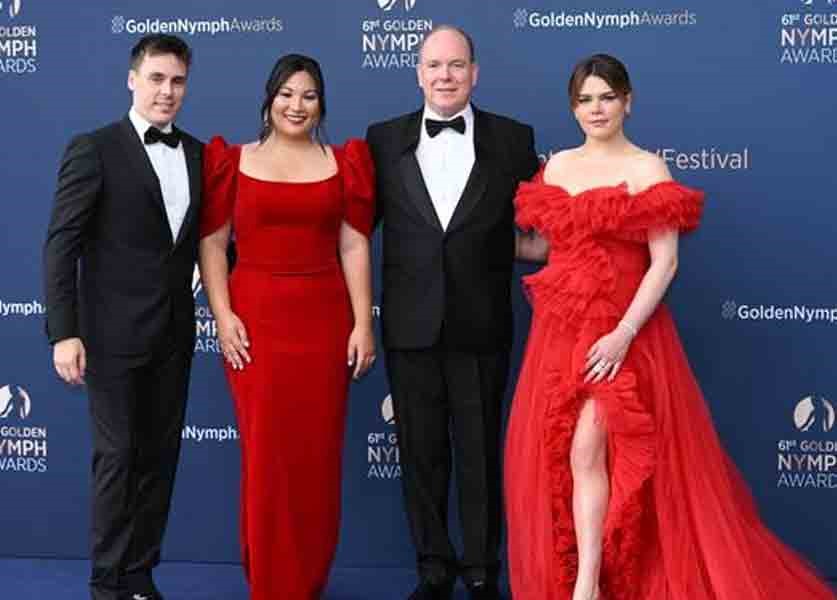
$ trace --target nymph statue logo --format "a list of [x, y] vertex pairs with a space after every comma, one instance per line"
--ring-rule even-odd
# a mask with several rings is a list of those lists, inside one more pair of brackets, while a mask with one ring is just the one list
[[829, 432], [835, 425], [836, 416], [834, 407], [830, 401], [822, 397], [809, 396], [802, 399], [796, 406], [794, 412], [794, 422], [797, 429], [802, 432], [817, 431]]
[[[394, 7], [400, 3], [400, 0], [378, 0], [379, 7], [385, 11], [391, 11]], [[404, 10], [408, 12], [412, 10], [415, 6], [417, 0], [403, 0]]]
[[0, 388], [0, 419], [15, 419], [24, 420], [31, 414], [31, 400], [29, 395], [25, 389], [16, 385], [5, 385]]
[[5, 6], [8, 6], [8, 13], [9, 17], [14, 18], [20, 13], [22, 0], [11, 0], [7, 2], [0, 1], [0, 11], [3, 11]]

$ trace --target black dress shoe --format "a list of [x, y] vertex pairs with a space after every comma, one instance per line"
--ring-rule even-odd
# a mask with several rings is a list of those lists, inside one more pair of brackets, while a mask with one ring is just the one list
[[164, 600], [163, 596], [157, 588], [149, 571], [140, 571], [124, 575], [122, 579], [122, 592], [118, 600]]
[[498, 585], [494, 582], [480, 580], [468, 583], [466, 586], [471, 600], [501, 600], [502, 598], [499, 592]]
[[428, 582], [422, 582], [412, 593], [407, 600], [451, 600], [454, 585], [454, 581], [432, 584]]

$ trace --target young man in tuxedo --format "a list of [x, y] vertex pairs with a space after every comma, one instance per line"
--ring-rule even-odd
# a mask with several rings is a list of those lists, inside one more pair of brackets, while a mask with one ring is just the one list
[[197, 254], [197, 225], [201, 194], [202, 143], [173, 125], [185, 95], [192, 52], [183, 40], [170, 35], [148, 35], [132, 49], [127, 83], [134, 102], [124, 119], [72, 139], [62, 160], [44, 254], [48, 338], [53, 345], [53, 360], [58, 375], [69, 384], [87, 383], [93, 447], [91, 550], [92, 560], [91, 595], [94, 600], [162, 600], [152, 579], [151, 570], [158, 564], [178, 460], [195, 334], [192, 276]]
[[[419, 54], [418, 81], [424, 95], [423, 109], [370, 127], [366, 135], [376, 164], [378, 215], [383, 222], [383, 269], [382, 316], [388, 375], [395, 407], [406, 509], [418, 560], [419, 585], [409, 598], [413, 600], [450, 600], [456, 576], [461, 575], [473, 599], [497, 599], [498, 556], [501, 533], [501, 482], [500, 459], [501, 407], [507, 380], [512, 329], [510, 289], [515, 248], [513, 197], [518, 183], [531, 177], [538, 168], [531, 127], [473, 107], [470, 95], [479, 75], [471, 39], [463, 30], [450, 26], [438, 26], [425, 38]], [[447, 513], [452, 453], [455, 457], [464, 552], [458, 560], [449, 537]]]

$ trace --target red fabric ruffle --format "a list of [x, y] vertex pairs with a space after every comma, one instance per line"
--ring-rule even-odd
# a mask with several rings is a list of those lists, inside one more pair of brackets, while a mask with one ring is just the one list
[[634, 195], [623, 185], [599, 188], [575, 195], [536, 180], [521, 185], [516, 201], [518, 226], [536, 230], [550, 242], [549, 262], [541, 271], [524, 279], [534, 310], [526, 351], [518, 382], [506, 439], [505, 472], [510, 579], [515, 600], [570, 600], [578, 564], [572, 508], [573, 484], [570, 457], [574, 432], [584, 403], [591, 400], [607, 432], [610, 495], [604, 530], [601, 578], [602, 595], [609, 600], [830, 600], [836, 597], [812, 568], [764, 527], [744, 481], [722, 447], [667, 308], [661, 303], [634, 339], [616, 380], [586, 385], [582, 375], [590, 345], [617, 325], [650, 263], [647, 242], [650, 231], [668, 229], [687, 231], [697, 227], [703, 207], [703, 194], [674, 182], [662, 182]]
[[668, 228], [686, 232], [697, 227], [702, 211], [704, 194], [673, 181], [660, 182], [637, 194], [629, 193], [626, 185], [597, 188], [573, 196], [562, 188], [541, 183], [537, 180], [520, 184], [515, 200], [517, 224], [524, 230], [535, 229], [551, 243], [550, 262], [540, 271], [523, 279], [533, 305], [545, 307], [559, 317], [563, 325], [579, 326], [580, 321], [617, 320], [624, 310], [613, 302], [614, 286], [617, 275], [610, 251], [601, 241], [606, 237], [645, 244], [649, 232]]

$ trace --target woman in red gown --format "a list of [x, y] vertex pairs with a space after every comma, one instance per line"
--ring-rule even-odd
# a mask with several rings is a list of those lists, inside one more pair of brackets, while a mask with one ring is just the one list
[[521, 185], [516, 201], [518, 226], [536, 232], [519, 238], [519, 256], [530, 259], [547, 258], [547, 266], [524, 281], [533, 307], [533, 320], [512, 410], [506, 446], [505, 477], [509, 531], [509, 565], [514, 600], [823, 600], [835, 597], [798, 555], [785, 546], [761, 523], [744, 481], [722, 448], [700, 390], [689, 367], [669, 311], [661, 300], [676, 270], [678, 232], [696, 228], [702, 211], [702, 193], [672, 181], [663, 161], [626, 140], [622, 122], [631, 110], [631, 87], [625, 67], [615, 58], [598, 54], [578, 64], [569, 83], [571, 107], [586, 138], [583, 146], [555, 154], [535, 181]]
[[[258, 142], [233, 146], [216, 136], [205, 149], [204, 206], [200, 252], [201, 275], [218, 328], [218, 336], [235, 405], [241, 437], [242, 471], [240, 528], [243, 562], [253, 600], [311, 600], [320, 598], [336, 548], [339, 524], [341, 460], [348, 379], [362, 375], [374, 361], [368, 236], [373, 222], [373, 168], [368, 149], [363, 141], [350, 140], [342, 147], [330, 147], [320, 142], [319, 131], [326, 112], [322, 75], [316, 62], [302, 55], [280, 57], [268, 79], [263, 107], [264, 129]], [[226, 248], [234, 232], [238, 258], [229, 281]]]

